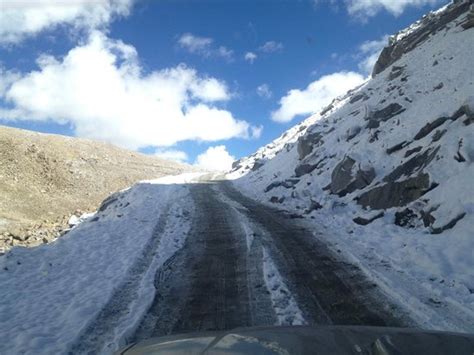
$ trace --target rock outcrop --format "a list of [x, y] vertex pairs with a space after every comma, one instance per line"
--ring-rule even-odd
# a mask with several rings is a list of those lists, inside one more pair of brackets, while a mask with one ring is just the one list
[[356, 165], [356, 161], [350, 157], [347, 156], [335, 167], [331, 175], [331, 180], [330, 189], [331, 193], [343, 196], [356, 190], [361, 189], [369, 185], [375, 179], [375, 172], [373, 168], [369, 168], [365, 170]]
[[[425, 16], [411, 27], [404, 31], [400, 32], [396, 35], [389, 38], [389, 43], [382, 51], [373, 69], [372, 76], [373, 77], [380, 73], [397, 61], [405, 54], [411, 51], [425, 41], [432, 35], [441, 30], [449, 23], [464, 13], [469, 11], [471, 1], [462, 0], [460, 1], [454, 1], [447, 10], [438, 14], [432, 13]], [[463, 26], [470, 28], [471, 21], [469, 19]]]
[[376, 187], [364, 193], [358, 197], [357, 201], [361, 206], [377, 210], [395, 207], [404, 206], [420, 197], [430, 189], [430, 183], [429, 174], [423, 173], [417, 176], [411, 177], [402, 181], [392, 182]]

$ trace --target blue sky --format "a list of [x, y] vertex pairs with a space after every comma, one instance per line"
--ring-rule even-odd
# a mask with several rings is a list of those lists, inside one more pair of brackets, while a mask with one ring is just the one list
[[430, 10], [440, 7], [446, 1], [426, 0], [286, 0], [233, 0], [227, 1], [209, 0], [74, 0], [69, 5], [57, 0], [16, 3], [12, 0], [0, 0], [0, 123], [15, 127], [107, 141], [127, 148], [179, 159], [209, 167], [226, 168], [232, 159], [250, 154], [302, 119], [318, 111], [335, 96], [360, 83], [366, 78], [378, 53], [387, 42], [386, 36], [404, 28]]

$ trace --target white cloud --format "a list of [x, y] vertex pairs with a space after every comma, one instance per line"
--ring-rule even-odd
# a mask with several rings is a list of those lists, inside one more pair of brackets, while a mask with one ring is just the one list
[[49, 0], [22, 1], [14, 0], [0, 0], [0, 43], [17, 43], [25, 38], [39, 33], [44, 30], [51, 29], [59, 25], [68, 24], [78, 29], [85, 29], [89, 30], [99, 28], [106, 25], [117, 16], [128, 16], [133, 0], [71, 0], [67, 1]]
[[290, 122], [295, 116], [315, 113], [328, 104], [336, 97], [343, 94], [354, 87], [362, 83], [364, 80], [363, 76], [354, 72], [338, 72], [336, 73], [324, 76], [308, 85], [305, 90], [294, 89], [289, 91], [286, 96], [282, 97], [279, 102], [280, 106], [278, 110], [272, 112], [272, 120], [279, 122]]
[[349, 14], [354, 15], [363, 19], [368, 17], [375, 16], [380, 10], [385, 10], [396, 16], [401, 15], [407, 7], [411, 6], [420, 7], [426, 5], [434, 5], [440, 2], [440, 0], [346, 0], [346, 3]]
[[178, 41], [178, 45], [182, 48], [186, 50], [191, 53], [199, 55], [206, 58], [211, 57], [221, 57], [228, 60], [232, 60], [233, 56], [233, 50], [228, 49], [224, 46], [220, 46], [215, 49], [213, 45], [214, 41], [212, 38], [204, 37], [197, 36], [191, 33], [185, 33], [179, 37]]
[[178, 40], [178, 44], [183, 48], [187, 50], [192, 53], [195, 53], [207, 56], [211, 55], [210, 54], [210, 49], [213, 42], [213, 38], [202, 37], [196, 36], [190, 33], [184, 33]]
[[283, 50], [284, 47], [282, 43], [274, 41], [268, 41], [258, 48], [258, 49], [263, 52], [267, 53], [271, 53]]
[[272, 92], [268, 84], [263, 84], [259, 86], [258, 86], [256, 90], [257, 94], [261, 97], [267, 99], [271, 98], [272, 96]]
[[260, 137], [263, 130], [263, 126], [261, 125], [259, 126], [254, 126], [250, 127], [251, 133], [251, 137], [257, 139]]
[[366, 75], [370, 75], [377, 60], [380, 54], [383, 49], [388, 43], [388, 35], [384, 35], [380, 40], [367, 41], [363, 43], [359, 48], [359, 56], [362, 58], [358, 65], [360, 70]]
[[155, 151], [154, 155], [161, 158], [169, 160], [177, 161], [178, 162], [183, 163], [187, 162], [188, 158], [188, 155], [183, 151], [171, 149], [167, 150], [163, 150], [159, 149]]
[[219, 47], [216, 52], [217, 56], [224, 58], [228, 60], [232, 60], [234, 52], [233, 50], [229, 49], [224, 46], [219, 46]]
[[196, 159], [196, 165], [207, 170], [221, 171], [225, 171], [230, 170], [233, 162], [235, 161], [235, 157], [231, 156], [226, 149], [225, 145], [219, 145], [221, 146], [210, 147], [203, 153], [199, 155]]
[[253, 64], [253, 62], [257, 59], [257, 55], [255, 53], [251, 52], [247, 52], [244, 57], [244, 59], [252, 64]]
[[226, 101], [230, 99], [230, 95], [228, 91], [227, 85], [225, 83], [214, 78], [205, 78], [192, 83], [190, 88], [192, 92], [193, 97], [200, 99], [207, 102], [220, 101]]
[[24, 74], [14, 80], [7, 79], [0, 93], [0, 119], [49, 121], [71, 124], [78, 136], [102, 140], [133, 149], [149, 146], [171, 146], [181, 141], [189, 140], [216, 141], [235, 137], [251, 138], [253, 129], [247, 121], [237, 120], [230, 112], [215, 106], [218, 101], [228, 100], [230, 95], [225, 84], [217, 79], [199, 75], [195, 70], [182, 65], [144, 74], [139, 62], [135, 48], [120, 41], [110, 39], [98, 31], [91, 33], [89, 41], [73, 49], [62, 59], [44, 55], [38, 59], [39, 70]]

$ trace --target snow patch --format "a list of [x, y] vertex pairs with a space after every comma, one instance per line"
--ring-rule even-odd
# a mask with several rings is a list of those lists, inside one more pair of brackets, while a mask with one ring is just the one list
[[265, 284], [270, 295], [272, 303], [277, 319], [277, 325], [303, 325], [307, 323], [303, 316], [302, 312], [298, 306], [295, 299], [284, 282], [277, 268], [267, 250], [263, 246], [263, 269]]

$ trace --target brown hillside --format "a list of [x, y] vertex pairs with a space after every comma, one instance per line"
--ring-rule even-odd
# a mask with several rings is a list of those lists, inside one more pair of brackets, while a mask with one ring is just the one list
[[[83, 139], [40, 133], [0, 126], [0, 247], [5, 249], [12, 245], [35, 245], [51, 237], [51, 229], [59, 230], [58, 224], [64, 225], [65, 219], [76, 211], [94, 211], [103, 199], [115, 191], [122, 189], [140, 180], [154, 178], [170, 174], [177, 174], [193, 168], [189, 166], [119, 148], [109, 144]], [[40, 238], [26, 238], [28, 234], [35, 234], [39, 229], [45, 229]]]

